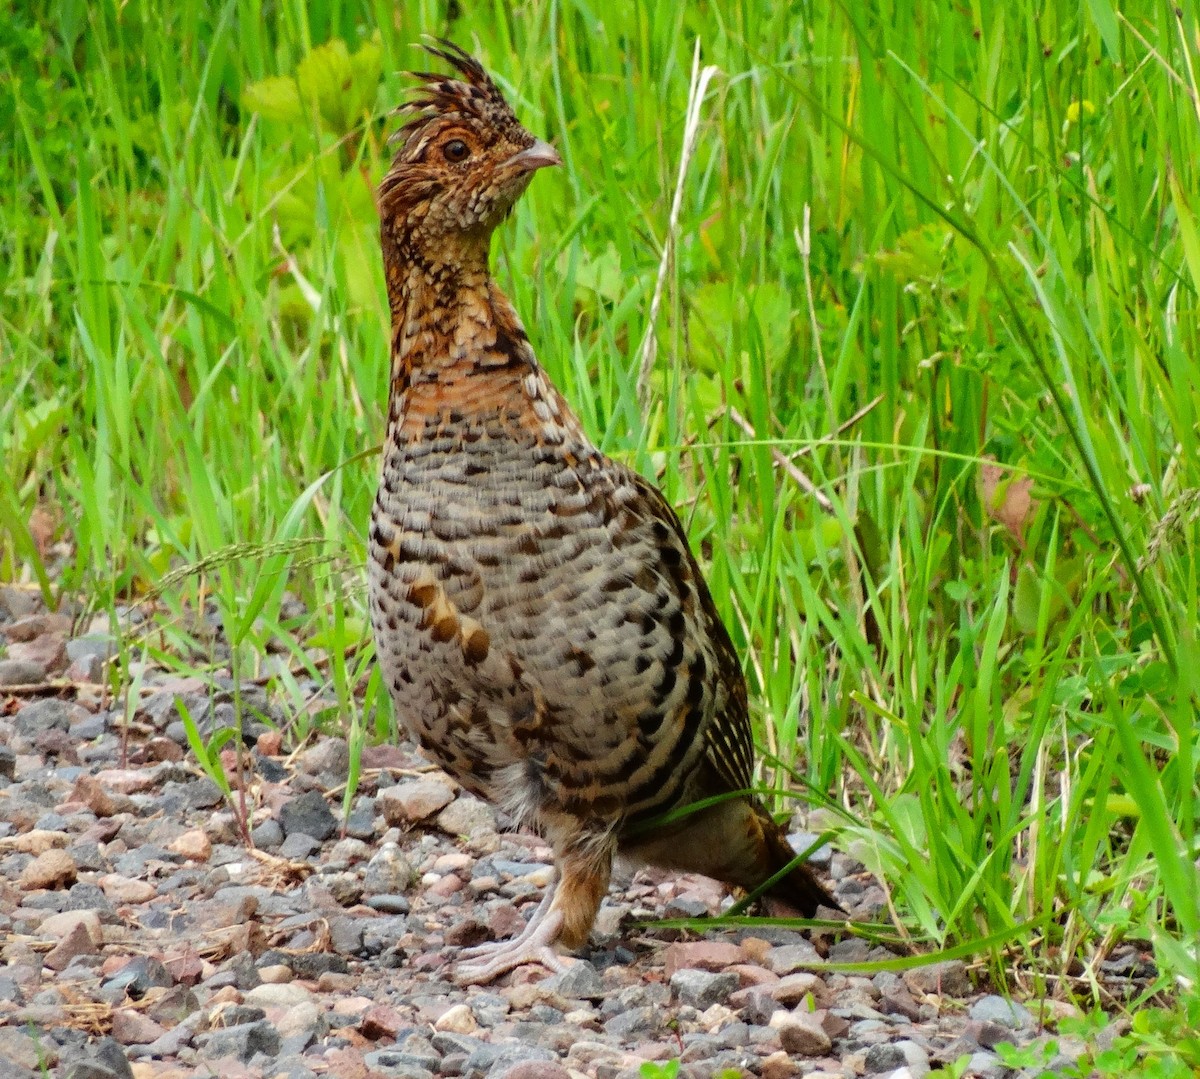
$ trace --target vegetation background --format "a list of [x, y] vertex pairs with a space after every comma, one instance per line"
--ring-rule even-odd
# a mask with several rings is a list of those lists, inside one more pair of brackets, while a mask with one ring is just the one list
[[[408, 68], [430, 66], [412, 46], [425, 32], [449, 36], [485, 61], [531, 131], [555, 141], [567, 165], [539, 176], [496, 242], [495, 265], [543, 361], [601, 447], [656, 478], [680, 509], [747, 666], [774, 788], [825, 803], [824, 820], [886, 883], [899, 926], [921, 947], [974, 954], [1022, 989], [1108, 1005], [1100, 964], [1120, 940], [1144, 941], [1173, 996], [1139, 1043], [1173, 1066], [1200, 1062], [1171, 1032], [1200, 1017], [1195, 988], [1200, 901], [1196, 864], [1200, 411], [1200, 126], [1196, 5], [1106, 0], [939, 4], [724, 1], [710, 4], [230, 1], [207, 4], [62, 0], [5, 9], [0, 44], [0, 579], [33, 581], [53, 603], [67, 596], [126, 630], [112, 688], [122, 695], [149, 665], [267, 678], [302, 740], [316, 723], [345, 731], [356, 746], [391, 729], [372, 667], [361, 568], [387, 389], [388, 319], [372, 203]], [[684, 147], [695, 43], [715, 72], [698, 107], [693, 153]]]

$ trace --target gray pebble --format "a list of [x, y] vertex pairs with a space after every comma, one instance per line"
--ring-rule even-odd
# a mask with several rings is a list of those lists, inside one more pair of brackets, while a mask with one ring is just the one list
[[934, 994], [961, 997], [970, 994], [972, 986], [964, 964], [961, 960], [950, 960], [911, 969], [905, 972], [902, 979], [913, 993], [922, 994]]
[[43, 682], [46, 677], [46, 669], [40, 664], [32, 661], [11, 659], [0, 659], [0, 687], [6, 687], [22, 685], [33, 685]]
[[488, 1045], [472, 1054], [464, 1064], [463, 1073], [464, 1079], [498, 1079], [515, 1065], [527, 1062], [542, 1061], [554, 1062], [557, 1056], [550, 1050], [539, 1046], [523, 1044], [496, 1046]]
[[971, 1054], [966, 1073], [976, 1079], [1004, 1079], [1011, 1074], [1010, 1069], [994, 1054], [985, 1050]]
[[302, 833], [322, 842], [333, 836], [338, 830], [337, 821], [324, 797], [315, 789], [285, 803], [280, 812], [280, 822], [285, 835], [289, 836], [294, 833]]
[[670, 979], [670, 987], [682, 1003], [691, 1005], [701, 1011], [717, 1003], [724, 1003], [739, 986], [739, 979], [737, 975], [729, 972], [715, 973], [699, 970], [683, 969], [675, 972]]
[[867, 1050], [864, 1063], [867, 1074], [874, 1074], [886, 1073], [902, 1067], [908, 1064], [907, 1056], [903, 1047], [894, 1043], [872, 1044]]
[[462, 1053], [469, 1057], [489, 1044], [479, 1038], [447, 1031], [433, 1033], [431, 1041], [432, 1049], [443, 1055], [454, 1053]]
[[71, 731], [72, 736], [80, 742], [90, 742], [102, 737], [107, 730], [108, 720], [105, 714], [90, 715], [74, 724]]
[[773, 948], [767, 955], [763, 964], [767, 969], [780, 976], [822, 965], [823, 961], [813, 945], [807, 941]]
[[174, 980], [165, 966], [160, 960], [150, 956], [140, 956], [133, 959], [109, 978], [104, 981], [103, 988], [110, 991], [122, 991], [133, 999], [140, 999], [152, 987], [170, 987], [174, 985]]
[[994, 994], [982, 997], [971, 1006], [969, 1012], [970, 1018], [984, 1022], [999, 1023], [1013, 1030], [1030, 1029], [1034, 1026], [1033, 1015], [1022, 1005]]
[[259, 1052], [271, 1058], [279, 1053], [281, 1042], [279, 1033], [271, 1023], [263, 1020], [218, 1029], [196, 1036], [195, 1044], [202, 1059], [215, 1059], [231, 1055], [246, 1064]]
[[336, 953], [346, 956], [358, 956], [363, 952], [364, 929], [361, 919], [350, 917], [331, 917], [329, 921], [330, 944]]
[[16, 774], [16, 761], [15, 752], [7, 746], [0, 746], [0, 779], [11, 780], [15, 780]]
[[436, 818], [436, 823], [441, 830], [453, 836], [475, 836], [496, 832], [496, 826], [494, 813], [490, 806], [473, 796], [461, 795], [440, 812]]
[[75, 662], [89, 658], [93, 658], [106, 663], [116, 652], [115, 639], [109, 634], [89, 634], [66, 641], [65, 647], [67, 656], [70, 661]]
[[270, 817], [251, 830], [251, 838], [256, 848], [263, 850], [275, 850], [281, 845], [284, 839], [283, 831], [278, 821]]
[[846, 938], [835, 943], [829, 948], [828, 963], [856, 963], [868, 961], [869, 946], [866, 941], [859, 938]]
[[345, 828], [346, 834], [353, 838], [365, 841], [370, 841], [376, 837], [375, 814], [375, 799], [360, 795], [346, 821]]
[[64, 1069], [65, 1079], [133, 1079], [133, 1071], [121, 1046], [112, 1037], [106, 1037], [93, 1044], [87, 1045], [78, 1050], [78, 1059]]
[[395, 843], [385, 843], [367, 864], [363, 880], [363, 893], [369, 896], [384, 895], [400, 895], [410, 888], [416, 876], [412, 864]]
[[[820, 838], [816, 833], [804, 831], [796, 831], [788, 834], [787, 838], [793, 849], [799, 854], [809, 850]], [[808, 864], [824, 867], [828, 866], [831, 861], [833, 852], [828, 842], [819, 846], [808, 855], [807, 860]]]
[[617, 1037], [628, 1037], [654, 1034], [658, 1028], [659, 1009], [647, 1006], [633, 1008], [620, 1012], [603, 1024], [606, 1032]]
[[567, 970], [547, 980], [543, 985], [568, 1000], [602, 1000], [607, 991], [599, 975], [590, 963], [581, 960], [571, 964]]
[[297, 861], [302, 860], [314, 854], [320, 850], [322, 845], [320, 841], [307, 833], [296, 830], [288, 833], [278, 849], [280, 857]]
[[365, 900], [367, 906], [384, 914], [401, 915], [408, 914], [412, 906], [406, 896], [393, 894], [371, 896]]
[[70, 725], [71, 709], [66, 703], [55, 698], [33, 701], [18, 710], [14, 718], [14, 726], [17, 733], [27, 738], [32, 738], [39, 734], [52, 730], [69, 731]]

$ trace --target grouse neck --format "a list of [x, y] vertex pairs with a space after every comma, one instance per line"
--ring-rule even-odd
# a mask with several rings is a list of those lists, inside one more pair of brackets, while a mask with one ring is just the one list
[[[542, 375], [525, 331], [509, 299], [498, 289], [483, 260], [472, 264], [412, 262], [405, 266], [403, 276], [389, 279], [392, 308], [392, 342], [389, 429], [392, 438], [417, 438], [430, 417], [446, 415], [475, 416], [502, 412], [525, 414], [541, 399], [558, 396]], [[557, 416], [557, 399], [552, 413]]]

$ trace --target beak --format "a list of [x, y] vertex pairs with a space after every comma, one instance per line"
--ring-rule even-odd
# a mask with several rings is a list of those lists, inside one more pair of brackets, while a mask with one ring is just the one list
[[515, 154], [508, 160], [507, 164], [516, 166], [524, 171], [531, 172], [541, 168], [562, 165], [562, 159], [556, 150], [548, 143], [538, 138], [532, 146]]

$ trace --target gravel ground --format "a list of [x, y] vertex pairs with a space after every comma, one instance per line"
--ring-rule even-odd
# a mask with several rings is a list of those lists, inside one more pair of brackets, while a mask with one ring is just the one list
[[[326, 737], [289, 756], [271, 723], [246, 724], [252, 851], [240, 840], [235, 816], [188, 750], [177, 698], [208, 734], [234, 720], [233, 685], [218, 675], [209, 683], [145, 671], [142, 698], [131, 722], [105, 705], [101, 680], [112, 640], [100, 632], [72, 636], [70, 619], [38, 610], [27, 592], [0, 588], [0, 806], [0, 1079], [55, 1075], [72, 1079], [240, 1077], [427, 1079], [434, 1076], [633, 1079], [647, 1062], [681, 1061], [679, 1075], [907, 1079], [969, 1057], [964, 1076], [1010, 1077], [994, 1046], [1045, 1041], [1069, 1005], [1012, 1003], [977, 988], [959, 961], [864, 978], [819, 970], [821, 962], [893, 958], [861, 941], [768, 928], [698, 935], [638, 928], [640, 919], [717, 914], [730, 899], [721, 887], [702, 878], [642, 872], [616, 884], [601, 910], [590, 952], [557, 976], [531, 965], [492, 986], [460, 988], [450, 978], [460, 948], [519, 930], [551, 880], [550, 850], [536, 837], [502, 832], [491, 808], [462, 791], [405, 744], [368, 749], [360, 792], [344, 830], [337, 815], [348, 756], [344, 741]], [[825, 852], [823, 868], [842, 904], [857, 917], [878, 917], [884, 894], [862, 867], [841, 853]], [[260, 686], [242, 686], [242, 705], [280, 723]], [[1058, 1038], [1064, 1063], [1084, 1048]]]

